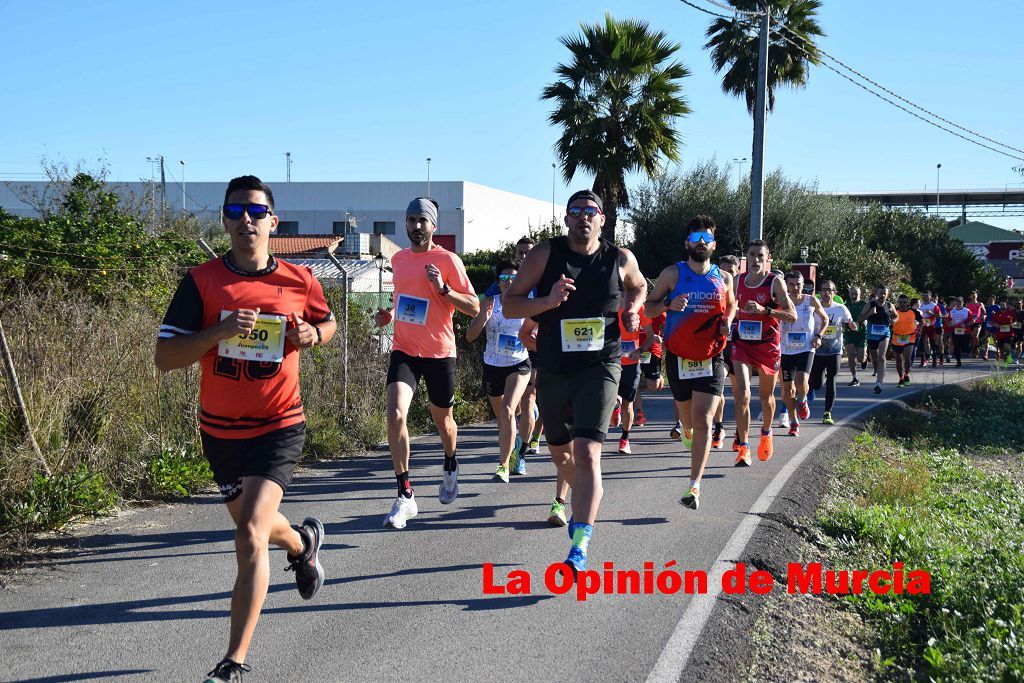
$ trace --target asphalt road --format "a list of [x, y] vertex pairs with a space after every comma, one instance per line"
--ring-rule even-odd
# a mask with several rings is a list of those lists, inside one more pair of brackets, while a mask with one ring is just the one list
[[[505, 484], [490, 481], [496, 462], [496, 429], [491, 423], [460, 431], [460, 496], [452, 506], [440, 506], [436, 497], [442, 457], [436, 436], [414, 441], [412, 476], [420, 512], [403, 531], [380, 526], [395, 496], [395, 479], [386, 453], [304, 467], [286, 497], [282, 512], [295, 522], [310, 514], [322, 519], [328, 532], [321, 558], [328, 578], [321, 592], [308, 603], [298, 596], [282, 550], [271, 552], [272, 585], [249, 657], [249, 681], [335, 680], [647, 680], [675, 679], [686, 662], [686, 647], [716, 615], [714, 596], [670, 595], [594, 595], [582, 603], [573, 594], [553, 595], [544, 585], [544, 570], [565, 558], [569, 544], [565, 529], [545, 525], [553, 491], [554, 469], [544, 454], [529, 459], [528, 474]], [[229, 597], [235, 570], [230, 520], [215, 493], [180, 504], [138, 509], [75, 530], [76, 546], [30, 568], [0, 591], [0, 679], [28, 681], [132, 680], [197, 681], [222, 657], [227, 638]], [[785, 485], [779, 473], [802, 449], [831, 428], [819, 424], [824, 397], [819, 395], [798, 439], [776, 430], [776, 456], [747, 469], [734, 469], [730, 440], [708, 460], [699, 512], [682, 507], [678, 499], [688, 486], [689, 458], [667, 434], [674, 421], [668, 391], [646, 399], [648, 425], [633, 431], [631, 457], [615, 454], [617, 434], [610, 436], [603, 461], [605, 495], [590, 548], [590, 568], [640, 569], [648, 561], [658, 570], [675, 560], [675, 569], [713, 571], [742, 539], [741, 526], [755, 527], [766, 489]], [[884, 394], [873, 396], [870, 383], [851, 389], [844, 369], [833, 415], [838, 421], [889, 399], [904, 397], [928, 385], [960, 381], [989, 372], [987, 364], [970, 360], [962, 370], [916, 370], [912, 388], [897, 390], [891, 362]], [[493, 563], [498, 577], [523, 569], [532, 576], [532, 595], [484, 595], [482, 564]], [[727, 436], [732, 429], [730, 400], [727, 415]]]

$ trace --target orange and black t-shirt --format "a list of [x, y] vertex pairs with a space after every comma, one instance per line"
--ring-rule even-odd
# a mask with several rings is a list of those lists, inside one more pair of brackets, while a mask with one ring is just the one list
[[[286, 320], [292, 312], [310, 324], [317, 324], [333, 319], [320, 284], [308, 268], [271, 258], [268, 268], [254, 273], [243, 271], [231, 264], [225, 255], [194, 268], [183, 279], [173, 297], [160, 328], [159, 338], [168, 338], [191, 334], [219, 323], [224, 314], [239, 309], [260, 309], [260, 317], [278, 316]], [[231, 439], [250, 438], [303, 422], [305, 418], [299, 390], [299, 349], [285, 339], [283, 345], [283, 359], [279, 361], [248, 360], [220, 355], [221, 345], [215, 345], [200, 360], [202, 375], [200, 391], [200, 429], [214, 437]], [[279, 323], [268, 317], [272, 326]], [[279, 324], [290, 326], [290, 321]]]

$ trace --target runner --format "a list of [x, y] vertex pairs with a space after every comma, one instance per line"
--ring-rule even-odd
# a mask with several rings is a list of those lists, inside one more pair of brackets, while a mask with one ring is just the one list
[[1017, 365], [1024, 365], [1024, 299], [1019, 299], [1016, 304], [1016, 322], [1012, 324], [1015, 335], [1015, 342], [1017, 357]]
[[432, 241], [437, 226], [437, 205], [430, 198], [420, 197], [411, 201], [406, 210], [406, 228], [411, 246], [396, 253], [392, 259], [395, 304], [391, 309], [378, 309], [374, 322], [382, 328], [394, 320], [394, 337], [386, 381], [388, 440], [398, 486], [398, 494], [390, 512], [384, 517], [384, 526], [401, 529], [419, 512], [409, 476], [410, 449], [407, 422], [408, 411], [421, 376], [426, 386], [430, 412], [439, 433], [444, 452], [443, 476], [439, 489], [439, 503], [447, 505], [454, 501], [458, 494], [457, 427], [453, 418], [455, 395], [455, 338], [452, 321], [455, 309], [474, 318], [479, 312], [480, 304], [460, 258]]
[[236, 578], [232, 595], [229, 643], [225, 656], [208, 675], [207, 681], [241, 681], [250, 644], [269, 588], [269, 543], [285, 549], [301, 598], [311, 600], [325, 581], [319, 557], [325, 529], [320, 521], [308, 516], [300, 526], [292, 526], [278, 509], [302, 452], [305, 436], [305, 419], [299, 392], [299, 351], [329, 341], [337, 329], [320, 284], [308, 269], [277, 260], [268, 252], [268, 239], [279, 223], [271, 189], [255, 176], [241, 176], [227, 184], [221, 222], [231, 241], [230, 252], [191, 270], [180, 283], [161, 323], [154, 364], [162, 373], [200, 363], [201, 373], [199, 425], [203, 450], [235, 527]]
[[758, 454], [759, 459], [766, 461], [773, 456], [772, 427], [776, 405], [774, 391], [781, 360], [780, 334], [779, 321], [796, 321], [796, 311], [787, 293], [783, 279], [770, 270], [770, 251], [763, 239], [749, 243], [747, 250], [747, 274], [737, 279], [735, 287], [738, 308], [736, 318], [736, 335], [731, 346], [733, 367], [736, 375], [734, 400], [736, 412], [738, 449], [735, 466], [747, 466], [751, 464], [748, 439], [750, 424], [751, 378], [753, 371], [757, 371], [759, 378], [759, 394], [762, 411], [762, 423]]
[[848, 383], [851, 387], [861, 385], [857, 375], [857, 370], [865, 368], [867, 345], [865, 328], [858, 322], [861, 313], [869, 303], [862, 299], [862, 289], [858, 286], [851, 286], [849, 290], [849, 300], [846, 304], [856, 327], [851, 329], [845, 336], [845, 349], [847, 356], [848, 366], [852, 375], [852, 380]]
[[984, 324], [980, 327], [979, 344], [983, 360], [989, 360], [989, 340], [994, 338], [995, 334], [995, 326], [992, 321], [993, 315], [1002, 308], [996, 304], [996, 296], [990, 295], [986, 300], [984, 318]]
[[906, 294], [900, 294], [897, 300], [896, 317], [893, 321], [891, 334], [893, 351], [899, 378], [898, 386], [901, 387], [910, 385], [910, 370], [912, 366], [912, 353], [923, 323], [923, 316], [919, 311], [911, 307], [910, 299]]
[[954, 357], [956, 361], [956, 367], [962, 367], [962, 357], [970, 353], [971, 335], [970, 322], [973, 317], [969, 309], [963, 307], [963, 300], [959, 297], [954, 297], [950, 308], [944, 321], [944, 328], [952, 332], [951, 341]]
[[[716, 449], [723, 447], [724, 435], [724, 411], [726, 402], [724, 398], [719, 402], [714, 421], [712, 431], [711, 448]], [[736, 397], [736, 384], [734, 371], [731, 358], [731, 341], [735, 331], [735, 322], [731, 328], [727, 337], [726, 345], [723, 351], [723, 356], [729, 380], [732, 387], [732, 395]], [[734, 282], [739, 274], [740, 263], [739, 258], [733, 255], [725, 255], [719, 258], [719, 267], [722, 272], [730, 275]], [[738, 438], [734, 435], [732, 451], [738, 451]]]
[[[663, 341], [662, 334], [666, 317], [664, 313], [653, 318], [647, 316], [645, 308], [642, 307], [640, 312], [641, 326], [641, 348], [647, 348], [641, 355], [641, 374], [643, 378], [641, 387], [652, 393], [659, 391], [664, 387], [664, 381], [662, 375]], [[638, 391], [636, 400], [637, 418], [634, 424], [639, 427], [646, 425], [646, 417], [643, 411], [642, 391]], [[649, 289], [653, 287], [653, 283], [649, 283]]]
[[[623, 326], [633, 332], [640, 326], [638, 312], [646, 293], [646, 284], [632, 253], [600, 238], [605, 220], [600, 196], [585, 189], [570, 196], [564, 221], [569, 234], [540, 243], [526, 258], [515, 281], [503, 300], [507, 316], [532, 316], [539, 324], [537, 343], [537, 392], [552, 460], [573, 488], [572, 513], [568, 526], [572, 543], [566, 562], [574, 572], [585, 570], [587, 563], [587, 551], [603, 493], [600, 464], [602, 443], [605, 439], [621, 373], [619, 329], [617, 314], [621, 301]], [[537, 298], [530, 299], [526, 295], [536, 286]]]
[[980, 336], [984, 323], [986, 312], [984, 305], [978, 301], [978, 295], [977, 291], [972, 291], [968, 296], [967, 301], [964, 306], [971, 314], [969, 325], [971, 336], [971, 354], [977, 359], [980, 355]]
[[810, 381], [810, 387], [813, 392], [820, 390], [824, 380], [825, 388], [825, 402], [822, 423], [828, 425], [835, 424], [831, 414], [836, 395], [836, 381], [841, 365], [841, 353], [844, 346], [844, 332], [854, 332], [858, 327], [847, 307], [835, 299], [836, 286], [831, 280], [824, 280], [821, 285], [820, 295], [821, 304], [829, 322], [823, 330], [821, 346], [815, 351]]
[[821, 345], [823, 334], [830, 321], [821, 303], [811, 294], [803, 293], [804, 277], [799, 271], [790, 271], [785, 277], [787, 292], [794, 306], [797, 316], [796, 321], [781, 323], [782, 354], [781, 358], [782, 396], [791, 417], [788, 434], [792, 436], [799, 436], [800, 420], [806, 420], [811, 415], [807, 398], [809, 375], [811, 371], [816, 349]]
[[942, 344], [942, 319], [945, 314], [944, 308], [933, 297], [931, 291], [923, 293], [923, 301], [920, 307], [920, 312], [922, 316], [922, 332], [921, 338], [922, 352], [919, 367], [924, 367], [930, 356], [932, 367], [940, 366], [944, 364]]
[[[531, 372], [531, 365], [527, 350], [518, 337], [523, 319], [509, 319], [503, 315], [501, 294], [509, 288], [519, 269], [515, 263], [505, 261], [496, 268], [500, 288], [498, 296], [486, 299], [480, 312], [473, 319], [465, 334], [467, 340], [474, 341], [484, 331], [486, 335], [486, 345], [483, 356], [483, 388], [497, 419], [499, 435], [499, 462], [493, 478], [505, 483], [509, 481], [509, 461], [519, 450], [522, 440], [515, 438], [516, 425], [515, 414], [527, 387]], [[525, 461], [520, 459], [524, 464], [521, 470], [516, 468], [511, 471], [517, 474], [525, 474]]]
[[996, 360], [1003, 361], [1008, 366], [1013, 359], [1013, 350], [1015, 334], [1013, 326], [1017, 319], [1017, 312], [1009, 307], [1006, 299], [1004, 296], [998, 303], [991, 319], [994, 339], [997, 350]]
[[646, 304], [652, 314], [667, 310], [666, 331], [666, 368], [673, 397], [683, 418], [692, 425], [691, 474], [688, 491], [680, 498], [683, 505], [697, 511], [699, 507], [701, 481], [710, 449], [712, 423], [718, 404], [722, 402], [726, 375], [725, 363], [722, 355], [731, 322], [736, 310], [732, 278], [710, 262], [715, 246], [715, 223], [709, 215], [698, 215], [688, 222], [686, 243], [687, 259], [667, 267], [660, 274]]
[[870, 304], [864, 308], [859, 316], [858, 322], [865, 324], [866, 336], [869, 356], [874, 368], [876, 380], [873, 391], [876, 395], [881, 393], [884, 380], [886, 365], [886, 355], [891, 334], [891, 324], [896, 318], [896, 310], [887, 299], [889, 292], [888, 286], [878, 285], [875, 290], [874, 296]]
[[[629, 332], [622, 321], [623, 308], [618, 311], [620, 331], [621, 363], [622, 368], [618, 388], [618, 392], [609, 427], [616, 427], [620, 425], [622, 429], [618, 447], [618, 454], [631, 454], [629, 435], [634, 423], [634, 405], [640, 382], [640, 361], [642, 353], [646, 351], [641, 344], [640, 338], [641, 334], [640, 330]], [[654, 342], [650, 335], [647, 342], [648, 346]]]

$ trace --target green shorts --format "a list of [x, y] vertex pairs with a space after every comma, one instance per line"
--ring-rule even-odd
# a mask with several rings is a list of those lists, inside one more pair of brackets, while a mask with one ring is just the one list
[[576, 438], [584, 438], [600, 442], [605, 440], [612, 412], [615, 405], [621, 373], [621, 364], [617, 361], [595, 364], [571, 373], [554, 373], [539, 367], [536, 380], [538, 408], [543, 421], [546, 441], [550, 446], [564, 446]]
[[866, 333], [857, 334], [853, 334], [846, 332], [843, 339], [844, 346], [855, 346], [863, 349], [867, 347]]

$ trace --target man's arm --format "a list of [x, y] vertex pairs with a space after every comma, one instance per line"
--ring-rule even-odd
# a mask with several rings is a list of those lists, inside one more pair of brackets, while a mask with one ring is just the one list
[[619, 266], [624, 290], [622, 319], [624, 328], [631, 333], [639, 328], [639, 317], [638, 312], [645, 299], [647, 291], [647, 283], [639, 269], [638, 264], [634, 256], [628, 249], [620, 248], [619, 253]]
[[188, 367], [201, 359], [204, 354], [220, 342], [236, 335], [248, 335], [255, 326], [260, 309], [239, 309], [217, 324], [203, 329], [192, 334], [158, 339], [155, 352], [155, 365], [162, 372]]
[[544, 241], [529, 252], [520, 267], [515, 279], [503, 298], [503, 311], [507, 318], [530, 318], [557, 307], [568, 298], [569, 294], [575, 290], [572, 280], [564, 276], [552, 286], [550, 294], [544, 297], [529, 298], [530, 292], [539, 284], [547, 264], [550, 253], [550, 244]]
[[[648, 317], [653, 318], [666, 312], [671, 306], [665, 307], [664, 300], [676, 286], [678, 277], [678, 269], [675, 265], [671, 265], [664, 268], [659, 275], [652, 290], [648, 294], [647, 299], [644, 305]], [[677, 297], [682, 302], [686, 297]]]
[[733, 276], [727, 273], [722, 273], [723, 277], [723, 283], [726, 289], [726, 314], [723, 323], [725, 328], [724, 333], [728, 335], [729, 330], [738, 310], [738, 303], [733, 284]]
[[784, 283], [780, 278], [774, 277], [772, 283], [772, 291], [773, 297], [778, 307], [768, 314], [783, 322], [796, 322], [797, 316], [794, 305], [788, 294]]

